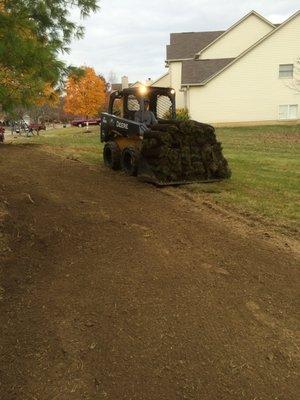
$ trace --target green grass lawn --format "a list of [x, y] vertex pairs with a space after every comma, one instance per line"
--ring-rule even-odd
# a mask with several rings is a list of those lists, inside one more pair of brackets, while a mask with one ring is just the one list
[[[299, 226], [300, 214], [299, 210], [300, 188], [300, 125], [296, 126], [266, 126], [254, 127], [220, 128], [216, 129], [218, 139], [223, 143], [223, 150], [232, 170], [232, 177], [229, 181], [207, 184], [194, 184], [184, 188], [198, 194], [203, 193], [220, 205], [227, 206], [243, 213], [251, 213], [267, 218], [276, 225], [283, 225], [295, 228]], [[46, 146], [51, 151], [60, 155], [90, 163], [97, 164], [102, 160], [102, 145], [99, 140], [99, 127], [93, 127], [91, 133], [86, 133], [83, 128], [69, 128], [53, 130], [42, 132], [40, 136], [21, 139], [23, 141], [32, 142]]]
[[88, 129], [92, 132], [86, 132], [85, 128], [71, 127], [59, 129], [51, 129], [46, 131], [41, 131], [39, 136], [35, 135], [30, 137], [20, 137], [16, 142], [34, 143], [45, 146], [51, 152], [70, 158], [94, 164], [96, 164], [102, 161], [102, 144], [100, 141], [100, 131], [99, 126], [93, 126]]
[[291, 227], [299, 226], [300, 214], [299, 210], [300, 188], [300, 126], [264, 126], [254, 127], [220, 128], [216, 130], [218, 138], [223, 143], [223, 150], [232, 171], [232, 179], [214, 184], [194, 184], [188, 189], [197, 193], [208, 193], [214, 201], [222, 205], [228, 205], [244, 213], [254, 213], [267, 218], [276, 225], [287, 225]]

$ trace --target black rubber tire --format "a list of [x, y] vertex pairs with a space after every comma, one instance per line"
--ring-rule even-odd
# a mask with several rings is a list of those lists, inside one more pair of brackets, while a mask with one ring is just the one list
[[139, 153], [133, 148], [128, 147], [123, 150], [121, 158], [121, 167], [123, 171], [127, 174], [131, 176], [137, 176]]
[[116, 170], [120, 169], [121, 157], [121, 152], [119, 146], [114, 142], [107, 142], [104, 147], [103, 152], [103, 157], [104, 163], [107, 167], [111, 169]]

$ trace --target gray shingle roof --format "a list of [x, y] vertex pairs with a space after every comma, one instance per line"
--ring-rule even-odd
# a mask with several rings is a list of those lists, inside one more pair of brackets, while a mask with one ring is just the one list
[[[167, 61], [173, 61], [177, 60], [182, 62], [182, 85], [191, 84], [201, 84], [220, 71], [233, 61], [235, 58], [210, 59], [198, 60], [195, 59], [196, 54], [205, 48], [211, 43], [213, 42], [226, 31], [208, 31], [204, 32], [193, 32], [171, 33], [170, 38], [170, 43], [167, 47]], [[251, 14], [254, 14], [263, 19], [260, 15], [253, 11], [252, 11], [240, 20], [237, 25]], [[274, 26], [278, 27], [281, 24], [275, 24]], [[265, 22], [270, 24], [270, 22], [266, 21]]]
[[117, 90], [121, 90], [122, 88], [122, 84], [120, 83], [113, 83], [112, 85], [111, 83], [111, 88], [113, 91]]
[[210, 31], [208, 32], [197, 32], [175, 33], [171, 33], [170, 38], [170, 45], [167, 45], [167, 60], [194, 58], [195, 54], [204, 48], [213, 41], [225, 31]]
[[[122, 83], [114, 83], [112, 84], [111, 85], [111, 90], [114, 91], [118, 91], [122, 90]], [[129, 83], [128, 85], [129, 87], [133, 85], [135, 83]]]
[[210, 77], [222, 69], [231, 62], [235, 58], [226, 58], [224, 59], [219, 59], [197, 60], [186, 60], [182, 61], [182, 84], [197, 84], [201, 83], [205, 81]]

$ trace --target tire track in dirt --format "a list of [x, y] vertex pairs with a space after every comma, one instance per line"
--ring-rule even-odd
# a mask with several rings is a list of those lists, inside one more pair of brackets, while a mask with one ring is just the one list
[[6, 400], [49, 399], [137, 399], [141, 400], [182, 399], [271, 399], [296, 400], [298, 391], [297, 381], [298, 277], [295, 255], [255, 236], [243, 234], [210, 210], [195, 210], [190, 201], [169, 195], [165, 192], [117, 173], [48, 155], [33, 146], [3, 146], [1, 150], [0, 167], [5, 166], [6, 174], [0, 177], [0, 200], [5, 202], [9, 216], [1, 225], [2, 232], [10, 237], [9, 246], [13, 252], [2, 251], [0, 271], [4, 293], [0, 302], [0, 358], [0, 397]]

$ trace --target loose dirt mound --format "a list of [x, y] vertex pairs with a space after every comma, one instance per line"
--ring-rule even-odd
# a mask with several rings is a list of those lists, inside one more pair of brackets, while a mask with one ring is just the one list
[[257, 232], [242, 234], [228, 220], [208, 208], [198, 209], [180, 196], [169, 195], [176, 189], [158, 190], [137, 180], [100, 167], [94, 167], [51, 155], [34, 146], [3, 145], [0, 154], [0, 203], [8, 214], [0, 226], [0, 230], [6, 237], [0, 260], [0, 400], [7, 400], [203, 400], [297, 400], [299, 392], [297, 340], [298, 318], [297, 296], [299, 292], [297, 263], [292, 253], [275, 246]]
[[172, 121], [172, 123], [156, 125], [153, 130], [145, 134], [141, 151], [142, 156], [146, 159], [151, 169], [159, 180], [164, 182], [175, 181], [200, 181], [226, 179], [232, 175], [227, 162], [222, 153], [221, 143], [217, 141], [214, 128], [210, 125], [199, 123], [195, 121], [188, 121], [182, 122], [176, 121]]

